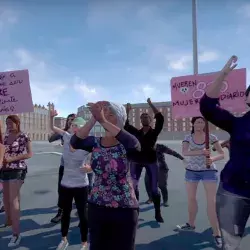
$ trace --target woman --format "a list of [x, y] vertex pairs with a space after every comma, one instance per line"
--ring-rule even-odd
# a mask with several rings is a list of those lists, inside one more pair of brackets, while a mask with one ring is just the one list
[[81, 168], [87, 157], [89, 153], [83, 150], [74, 150], [70, 145], [70, 140], [73, 134], [77, 132], [77, 130], [85, 124], [85, 120], [80, 117], [74, 119], [71, 124], [70, 132], [66, 131], [54, 126], [54, 118], [57, 114], [56, 111], [51, 111], [51, 120], [50, 126], [52, 131], [56, 133], [61, 135], [63, 140], [63, 149], [64, 173], [60, 185], [61, 185], [60, 190], [61, 207], [63, 211], [61, 221], [61, 229], [62, 239], [57, 248], [57, 250], [65, 250], [69, 245], [67, 238], [70, 224], [70, 217], [72, 209], [72, 203], [74, 198], [80, 222], [81, 242], [81, 250], [87, 249], [87, 245], [88, 225], [87, 221], [86, 208], [88, 193], [88, 179], [87, 174], [82, 171]]
[[[245, 230], [246, 224], [250, 214], [250, 139], [249, 135], [250, 119], [250, 112], [247, 112], [243, 117], [236, 117], [232, 114], [219, 106], [219, 100], [220, 92], [223, 86], [223, 82], [230, 72], [236, 67], [237, 57], [233, 55], [218, 75], [216, 79], [206, 90], [206, 92], [200, 103], [200, 110], [206, 119], [218, 127], [226, 131], [230, 134], [230, 158], [221, 173], [220, 184], [217, 194], [217, 213], [221, 230], [224, 250], [238, 250]], [[246, 95], [246, 102], [249, 107], [250, 105], [250, 87], [247, 88]]]
[[[62, 213], [62, 209], [60, 193], [60, 184], [63, 176], [64, 170], [64, 164], [63, 157], [61, 157], [60, 168], [59, 166], [58, 183], [58, 211], [55, 217], [54, 216], [51, 220], [52, 223], [58, 223], [61, 221]], [[76, 115], [74, 114], [69, 114], [67, 118], [64, 130], [65, 131], [69, 132], [71, 125], [72, 121], [75, 119]], [[49, 138], [49, 142], [51, 143], [58, 140], [61, 140], [63, 146], [63, 142], [61, 134], [53, 133]]]
[[[114, 250], [134, 250], [135, 246], [135, 239], [137, 227], [139, 205], [136, 198], [129, 172], [129, 164], [128, 160], [132, 158], [140, 149], [139, 141], [135, 137], [123, 130], [126, 119], [126, 112], [124, 106], [107, 102], [99, 102], [95, 104], [89, 104], [90, 110], [93, 116], [88, 123], [73, 136], [71, 140], [71, 144], [73, 148], [87, 150], [92, 153], [91, 167], [95, 174], [95, 181], [89, 197], [89, 207], [88, 212], [90, 239], [90, 250], [101, 250], [105, 249]], [[88, 136], [97, 120], [105, 130], [105, 136], [100, 138], [92, 136]]]
[[218, 155], [211, 158], [210, 151], [205, 149], [205, 122], [203, 117], [193, 117], [192, 122], [192, 129], [191, 134], [187, 135], [186, 136], [183, 142], [183, 146], [182, 151], [183, 156], [187, 156], [186, 172], [185, 176], [187, 193], [188, 197], [188, 207], [189, 219], [187, 224], [181, 225], [177, 225], [178, 230], [195, 230], [195, 221], [198, 210], [198, 207], [196, 198], [197, 188], [200, 181], [202, 181], [204, 186], [207, 202], [207, 210], [208, 218], [210, 222], [213, 232], [214, 239], [217, 247], [221, 247], [222, 243], [217, 219], [215, 202], [216, 198], [217, 181], [218, 181], [217, 171], [216, 167], [214, 163], [215, 162], [224, 158], [224, 153], [216, 136], [211, 134], [209, 136], [209, 143], [215, 147]]
[[11, 115], [7, 117], [6, 122], [7, 133], [4, 139], [5, 153], [3, 162], [3, 166], [1, 170], [1, 177], [0, 177], [3, 182], [4, 198], [5, 213], [6, 217], [6, 223], [0, 228], [3, 230], [8, 228], [12, 226], [13, 234], [8, 245], [10, 247], [14, 247], [19, 245], [21, 239], [19, 226], [20, 222], [20, 190], [24, 182], [26, 176], [27, 170], [27, 165], [26, 160], [32, 157], [32, 153], [31, 144], [30, 138], [25, 133], [21, 132], [20, 125], [20, 118], [16, 115]]

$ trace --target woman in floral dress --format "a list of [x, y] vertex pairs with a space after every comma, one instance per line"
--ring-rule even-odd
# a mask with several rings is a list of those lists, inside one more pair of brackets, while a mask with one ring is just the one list
[[19, 226], [20, 222], [20, 190], [24, 182], [26, 176], [27, 170], [27, 165], [25, 160], [32, 157], [31, 142], [29, 138], [26, 134], [21, 131], [20, 126], [20, 120], [18, 116], [14, 115], [9, 115], [6, 120], [7, 133], [4, 139], [5, 155], [3, 160], [3, 164], [0, 177], [3, 182], [4, 198], [4, 204], [6, 212], [6, 222], [0, 229], [5, 230], [12, 226], [12, 230], [13, 234], [8, 245], [10, 247], [14, 247], [19, 245], [21, 239]]
[[[114, 250], [135, 250], [135, 239], [137, 227], [138, 215], [138, 204], [133, 187], [129, 171], [129, 161], [140, 149], [140, 143], [133, 135], [123, 130], [126, 119], [126, 111], [123, 105], [106, 102], [99, 102], [95, 104], [89, 104], [90, 110], [93, 116], [92, 119], [71, 138], [71, 144], [73, 148], [86, 150], [92, 153], [91, 167], [95, 174], [94, 184], [89, 197], [89, 208], [88, 212], [90, 241], [90, 250], [101, 250], [105, 249]], [[106, 131], [104, 137], [88, 136], [96, 121], [100, 123]], [[90, 170], [86, 168], [86, 172]]]

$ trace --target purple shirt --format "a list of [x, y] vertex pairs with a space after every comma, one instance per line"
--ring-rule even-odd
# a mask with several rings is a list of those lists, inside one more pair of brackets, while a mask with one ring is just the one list
[[236, 117], [228, 111], [219, 107], [219, 98], [210, 98], [204, 95], [200, 102], [200, 110], [205, 119], [212, 123], [216, 126], [226, 131], [230, 134], [230, 147], [229, 151], [230, 155], [230, 158], [221, 173], [221, 179], [222, 185], [224, 189], [235, 194], [250, 198], [250, 111], [241, 117]]
[[140, 143], [134, 136], [125, 131], [122, 130], [116, 137], [120, 144], [110, 147], [105, 147], [101, 145], [101, 138], [90, 136], [84, 139], [79, 139], [76, 135], [72, 136], [71, 142], [72, 148], [86, 150], [92, 152], [91, 166], [95, 174], [95, 178], [92, 190], [89, 196], [89, 202], [97, 205], [115, 208], [121, 207], [122, 208], [138, 208], [139, 205], [135, 195], [129, 170], [129, 159], [140, 150]]

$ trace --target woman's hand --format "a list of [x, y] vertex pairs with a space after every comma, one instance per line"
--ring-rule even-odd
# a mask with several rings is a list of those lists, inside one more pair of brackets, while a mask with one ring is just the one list
[[80, 168], [84, 173], [89, 173], [93, 171], [90, 165], [86, 164], [82, 164], [84, 165]]
[[238, 59], [237, 56], [236, 57], [235, 55], [231, 57], [225, 65], [223, 69], [222, 70], [223, 73], [227, 75], [228, 74], [237, 66], [237, 63], [236, 63]]
[[104, 114], [103, 108], [104, 102], [99, 102], [94, 104], [92, 103], [89, 104], [89, 109], [96, 121], [98, 121], [100, 124], [105, 122], [106, 120]]
[[57, 111], [53, 109], [53, 110], [50, 111], [50, 117], [53, 118], [58, 115]]
[[213, 162], [213, 159], [209, 157], [207, 157], [206, 160], [206, 164], [207, 166], [211, 166]]
[[202, 155], [207, 156], [205, 157], [209, 157], [211, 154], [210, 149], [205, 149], [202, 151]]
[[8, 157], [9, 158], [4, 158], [3, 161], [3, 165], [5, 165], [14, 161], [15, 161], [14, 158]]

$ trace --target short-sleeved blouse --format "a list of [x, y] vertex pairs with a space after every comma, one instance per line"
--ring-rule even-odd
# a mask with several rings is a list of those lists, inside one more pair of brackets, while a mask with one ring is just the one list
[[[200, 155], [198, 156], [191, 156], [187, 157], [187, 160], [186, 169], [194, 171], [202, 171], [206, 170], [207, 171], [212, 170], [217, 171], [216, 166], [213, 162], [209, 169], [208, 167], [207, 169], [206, 162], [206, 158], [204, 155]], [[199, 144], [195, 143], [194, 139], [192, 134], [188, 134], [190, 135], [186, 135], [184, 140], [183, 141], [183, 142], [187, 142], [189, 145], [189, 150], [192, 151], [201, 150], [205, 149], [205, 142], [201, 144]], [[209, 136], [209, 143], [212, 145], [218, 141], [218, 139], [215, 135], [211, 134]]]
[[[7, 144], [8, 140], [8, 134], [4, 137], [5, 155], [6, 158], [15, 157], [22, 155], [27, 153], [26, 148], [27, 150], [27, 145], [30, 140], [30, 139], [27, 134], [23, 133], [19, 133], [21, 134], [14, 140], [12, 144]], [[27, 165], [25, 160], [18, 160], [20, 161], [16, 161], [9, 163], [6, 164], [6, 168], [11, 169], [27, 169]]]

